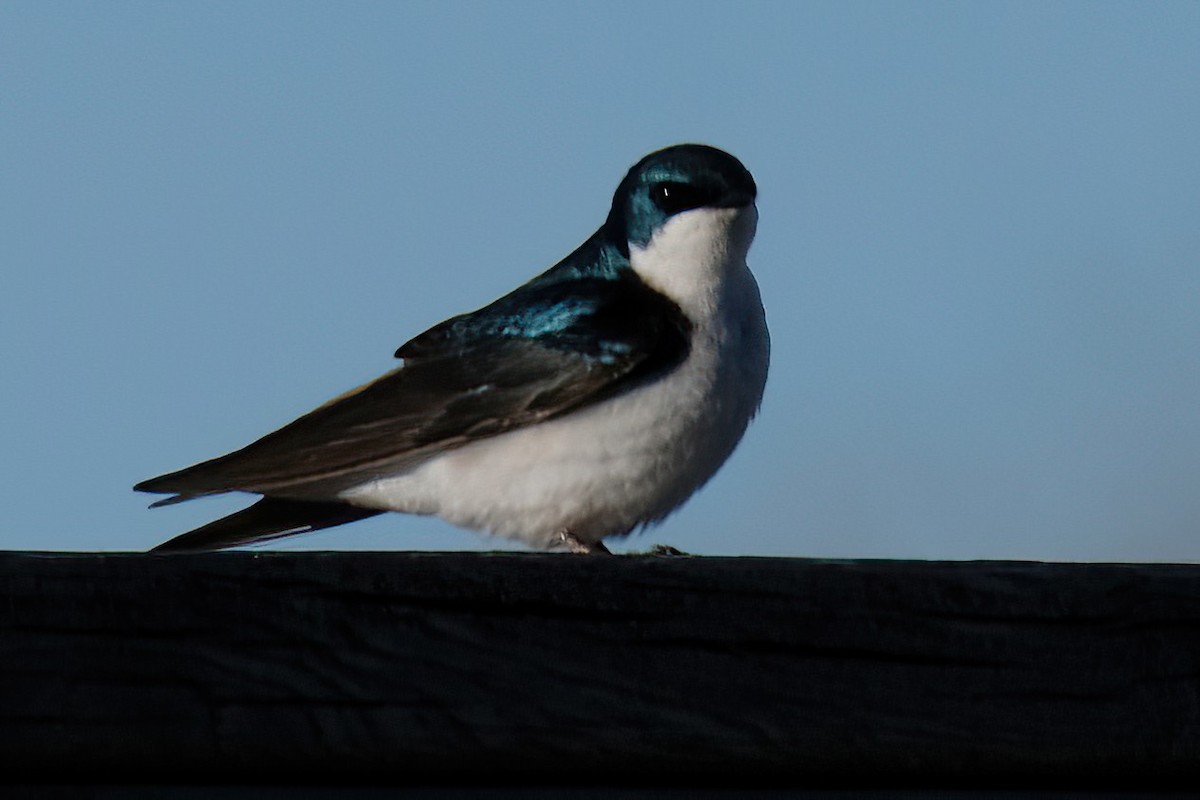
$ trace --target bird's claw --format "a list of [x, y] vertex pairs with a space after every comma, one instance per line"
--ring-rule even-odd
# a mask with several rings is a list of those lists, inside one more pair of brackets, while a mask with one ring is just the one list
[[611, 551], [600, 541], [589, 543], [581, 540], [568, 530], [563, 530], [558, 533], [558, 542], [562, 548], [572, 553], [588, 554], [611, 555]]

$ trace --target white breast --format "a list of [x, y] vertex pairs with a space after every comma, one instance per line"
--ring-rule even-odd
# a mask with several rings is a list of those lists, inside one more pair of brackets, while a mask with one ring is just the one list
[[687, 359], [664, 378], [566, 416], [447, 451], [399, 475], [378, 479], [342, 492], [340, 497], [359, 506], [439, 516], [458, 525], [517, 539], [537, 548], [551, 548], [562, 530], [589, 544], [666, 516], [709, 479], [732, 452], [761, 401], [767, 371], [768, 337], [757, 285], [744, 260], [755, 229], [756, 211], [750, 209], [698, 209], [672, 217], [645, 248], [631, 250], [631, 265], [649, 285], [672, 298], [694, 323], [692, 346]]

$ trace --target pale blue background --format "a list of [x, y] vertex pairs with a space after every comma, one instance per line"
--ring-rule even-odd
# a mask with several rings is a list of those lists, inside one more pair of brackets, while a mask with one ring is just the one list
[[[392, 366], [393, 348], [434, 322], [489, 301], [563, 256], [600, 224], [621, 174], [646, 151], [685, 140], [709, 142], [736, 153], [758, 177], [761, 225], [751, 262], [763, 287], [775, 349], [764, 412], [724, 471], [677, 515], [632, 546], [666, 542], [693, 552], [862, 557], [1200, 560], [1200, 3], [449, 4], [252, 2], [54, 3], [0, 3], [0, 473], [4, 518], [0, 548], [138, 550], [244, 504], [230, 497], [151, 512], [131, 483], [237, 447]], [[437, 521], [392, 515], [306, 538], [291, 547], [459, 549], [491, 545]]]

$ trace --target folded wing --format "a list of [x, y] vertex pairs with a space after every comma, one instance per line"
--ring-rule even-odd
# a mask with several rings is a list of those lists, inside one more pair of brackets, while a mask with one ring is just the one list
[[554, 417], [612, 396], [674, 367], [688, 352], [690, 325], [678, 307], [629, 273], [614, 277], [534, 282], [478, 311], [448, 320], [410, 341], [396, 353], [405, 359], [405, 366], [328, 403], [236, 452], [137, 484], [136, 490], [176, 495], [155, 505], [234, 490], [300, 500], [327, 500], [336, 491], [374, 475], [392, 473], [445, 450]]

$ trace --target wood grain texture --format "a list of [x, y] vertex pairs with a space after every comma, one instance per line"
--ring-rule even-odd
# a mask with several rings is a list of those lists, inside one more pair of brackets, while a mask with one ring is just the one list
[[1016, 563], [850, 562], [741, 558], [578, 557], [540, 554], [240, 553], [171, 556], [0, 554], [0, 758], [8, 780], [55, 781], [69, 768], [76, 780], [300, 783], [313, 779], [386, 784], [489, 782], [594, 784], [872, 786], [1159, 787], [1200, 777], [1200, 567]]

